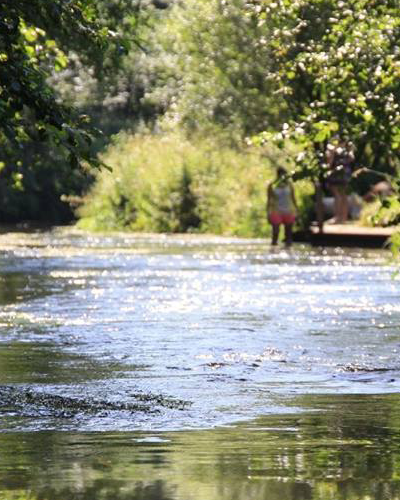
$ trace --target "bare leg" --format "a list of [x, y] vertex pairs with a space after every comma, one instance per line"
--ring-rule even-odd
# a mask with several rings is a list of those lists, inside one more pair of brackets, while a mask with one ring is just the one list
[[278, 242], [279, 232], [279, 224], [272, 224], [272, 245], [276, 246]]
[[334, 196], [334, 222], [339, 222], [340, 204], [340, 197], [338, 188], [336, 185], [332, 185], [334, 186], [331, 186], [331, 191]]
[[292, 245], [293, 237], [292, 232], [293, 224], [285, 224], [285, 245], [286, 247], [290, 247]]
[[315, 186], [315, 191], [316, 205], [315, 203], [317, 221], [319, 230], [320, 233], [324, 232], [323, 231], [323, 218], [324, 214], [323, 201], [322, 199], [323, 195], [322, 191], [322, 187], [320, 183], [316, 183]]
[[340, 196], [340, 221], [345, 223], [348, 219], [348, 215], [349, 209], [348, 200], [345, 188], [344, 187], [341, 189]]
[[336, 185], [332, 185], [330, 188], [332, 193], [334, 196], [334, 218], [336, 223], [342, 223], [347, 221], [348, 217], [348, 201], [345, 186]]

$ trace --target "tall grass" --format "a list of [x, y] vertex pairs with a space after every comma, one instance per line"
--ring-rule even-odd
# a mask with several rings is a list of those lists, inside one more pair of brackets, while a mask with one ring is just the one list
[[261, 236], [269, 233], [265, 212], [266, 182], [273, 177], [276, 165], [285, 163], [285, 155], [280, 152], [275, 152], [273, 161], [260, 150], [240, 151], [221, 144], [214, 138], [198, 138], [189, 141], [177, 132], [164, 135], [130, 135], [123, 133], [118, 136], [103, 158], [112, 168], [112, 172], [104, 170], [99, 173], [94, 187], [88, 194], [78, 212], [80, 227], [91, 230], [122, 230], [157, 232], [195, 232], [245, 236]]

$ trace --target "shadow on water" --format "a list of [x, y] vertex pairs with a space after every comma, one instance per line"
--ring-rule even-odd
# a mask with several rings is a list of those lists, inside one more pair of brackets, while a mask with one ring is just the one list
[[45, 432], [0, 434], [0, 493], [2, 500], [76, 500], [87, 499], [122, 500], [240, 500], [257, 499], [280, 500], [372, 499], [377, 500], [400, 498], [400, 397], [392, 395], [372, 396], [353, 396], [326, 397], [317, 396], [298, 398], [292, 403], [305, 408], [305, 412], [267, 416], [234, 426], [198, 431], [182, 431], [162, 433], [69, 433]]

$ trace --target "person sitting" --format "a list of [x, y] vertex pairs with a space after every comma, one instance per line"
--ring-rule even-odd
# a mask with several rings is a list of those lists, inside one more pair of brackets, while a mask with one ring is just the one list
[[363, 196], [364, 201], [368, 202], [372, 202], [378, 199], [385, 198], [395, 193], [391, 184], [387, 181], [380, 181], [370, 187], [369, 191]]

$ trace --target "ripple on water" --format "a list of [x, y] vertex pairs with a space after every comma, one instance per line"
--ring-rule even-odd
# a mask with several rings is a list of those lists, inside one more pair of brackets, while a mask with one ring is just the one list
[[59, 423], [49, 418], [46, 424], [65, 428], [128, 429], [143, 426], [200, 427], [277, 411], [297, 394], [324, 393], [385, 393], [399, 390], [400, 368], [398, 361], [400, 312], [397, 284], [384, 252], [336, 249], [320, 250], [301, 245], [290, 250], [270, 248], [264, 241], [222, 237], [133, 235], [89, 236], [79, 232], [56, 230], [42, 233], [12, 233], [0, 236], [0, 338], [3, 362], [0, 371], [1, 381], [11, 385], [28, 384], [31, 389], [46, 388], [50, 394], [98, 396], [111, 400], [115, 393], [124, 402], [133, 391], [164, 395], [191, 402], [190, 410], [141, 419], [102, 416]]

